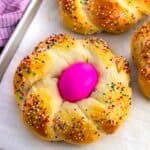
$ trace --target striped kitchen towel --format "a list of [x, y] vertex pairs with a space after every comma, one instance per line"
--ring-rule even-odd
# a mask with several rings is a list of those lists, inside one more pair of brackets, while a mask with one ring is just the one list
[[4, 47], [14, 30], [17, 24], [21, 18], [28, 5], [31, 0], [0, 0], [0, 47]]

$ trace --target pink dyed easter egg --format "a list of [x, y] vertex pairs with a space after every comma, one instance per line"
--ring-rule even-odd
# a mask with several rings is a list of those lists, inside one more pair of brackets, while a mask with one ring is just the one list
[[93, 65], [88, 63], [80, 62], [75, 64], [74, 64], [69, 67], [63, 71], [59, 79], [58, 83], [58, 87], [60, 94], [65, 101], [74, 102], [80, 101], [81, 100], [90, 96], [91, 93], [94, 89], [97, 83], [98, 79], [98, 75], [97, 71]]

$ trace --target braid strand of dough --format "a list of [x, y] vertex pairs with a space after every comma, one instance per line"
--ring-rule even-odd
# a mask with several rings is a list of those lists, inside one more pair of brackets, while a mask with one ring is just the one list
[[143, 26], [139, 29], [138, 30], [135, 34], [132, 41], [132, 55], [135, 62], [138, 68], [138, 80], [140, 87], [143, 92], [145, 96], [150, 98], [150, 22], [149, 22]]

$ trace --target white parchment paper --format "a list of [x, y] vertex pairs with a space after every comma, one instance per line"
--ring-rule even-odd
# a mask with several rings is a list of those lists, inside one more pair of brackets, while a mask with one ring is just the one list
[[73, 35], [77, 37], [82, 37], [70, 31], [64, 27], [60, 19], [58, 12], [56, 1], [52, 0], [44, 0], [42, 5], [34, 20], [31, 25], [18, 49], [7, 70], [0, 85], [0, 149], [9, 150], [77, 150], [140, 150], [150, 150], [150, 100], [146, 99], [141, 93], [138, 87], [137, 82], [137, 78], [136, 69], [132, 61], [130, 53], [130, 42], [134, 32], [136, 28], [142, 24], [145, 20], [141, 22], [136, 26], [135, 26], [128, 32], [124, 33], [120, 35], [112, 35], [104, 33], [100, 33], [93, 36], [100, 37], [108, 42], [109, 46], [116, 54], [123, 55], [130, 63], [132, 71], [132, 79], [133, 95], [132, 106], [128, 118], [123, 125], [115, 134], [109, 135], [104, 137], [96, 142], [92, 144], [81, 146], [76, 146], [60, 142], [52, 143], [43, 141], [32, 134], [25, 126], [21, 118], [21, 114], [16, 104], [15, 99], [13, 93], [13, 75], [21, 59], [31, 52], [38, 42], [42, 40], [48, 36], [54, 33], [67, 33]]

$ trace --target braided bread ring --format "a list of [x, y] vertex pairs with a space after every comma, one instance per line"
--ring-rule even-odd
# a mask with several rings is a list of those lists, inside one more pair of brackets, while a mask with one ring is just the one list
[[139, 29], [137, 31], [134, 36], [132, 40], [132, 54], [134, 61], [138, 68], [138, 81], [141, 89], [145, 96], [150, 98], [150, 22], [149, 22], [143, 26]]
[[[35, 49], [32, 54], [23, 59], [18, 68], [14, 76], [14, 89], [17, 103], [22, 111], [24, 122], [33, 131], [42, 138], [49, 141], [65, 141], [69, 143], [82, 144], [90, 143], [96, 140], [106, 134], [112, 133], [122, 124], [128, 113], [131, 101], [131, 89], [129, 86], [129, 67], [127, 61], [122, 57], [117, 56], [113, 54], [104, 41], [96, 38], [80, 39], [75, 39], [68, 35], [57, 35], [48, 37], [45, 41], [41, 42]], [[87, 98], [75, 103], [71, 103], [63, 100], [58, 92], [57, 85], [58, 77], [64, 69], [74, 63], [79, 62], [88, 62], [94, 65], [97, 71], [101, 73], [101, 78], [92, 94]]]
[[146, 15], [150, 15], [150, 0], [58, 0], [59, 9], [64, 23], [68, 28], [78, 33], [85, 34], [91, 34], [104, 31], [107, 32], [116, 33], [120, 33], [125, 31], [129, 29], [132, 25], [136, 23]]

